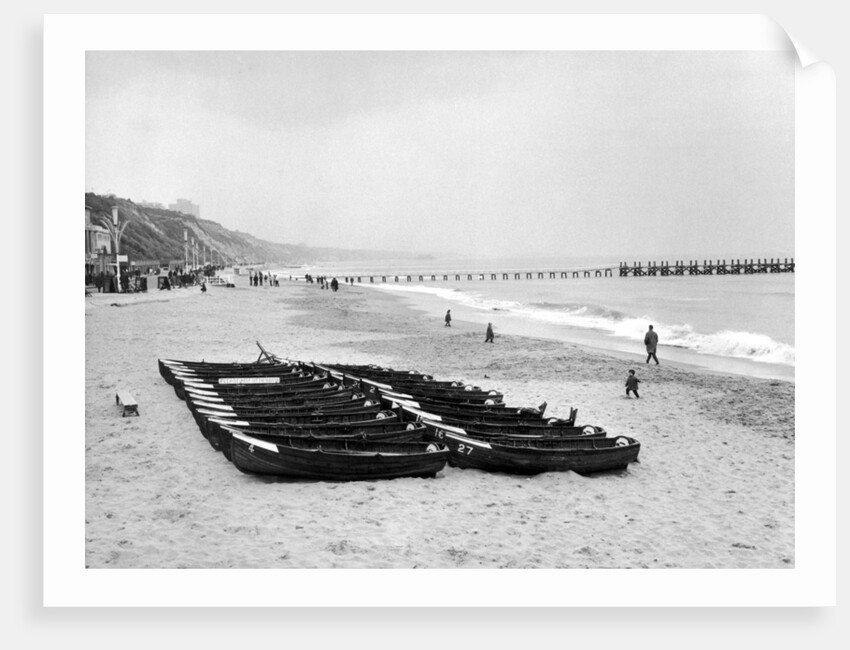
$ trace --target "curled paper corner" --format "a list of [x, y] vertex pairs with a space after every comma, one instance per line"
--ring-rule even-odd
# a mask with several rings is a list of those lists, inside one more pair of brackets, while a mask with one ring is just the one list
[[802, 68], [804, 69], [811, 65], [823, 61], [808, 48], [791, 34], [786, 31]]
[[774, 20], [773, 22], [778, 29], [782, 31], [787, 42], [787, 48], [794, 52], [801, 67], [804, 69], [811, 65], [821, 62], [823, 60], [819, 57], [787, 29]]

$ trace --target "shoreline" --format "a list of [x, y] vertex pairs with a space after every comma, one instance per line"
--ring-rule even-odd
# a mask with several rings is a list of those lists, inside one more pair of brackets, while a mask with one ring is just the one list
[[[503, 319], [496, 325], [498, 337], [500, 331], [514, 335], [561, 342], [566, 345], [576, 345], [643, 366], [645, 361], [641, 343], [612, 335], [607, 335], [588, 329], [564, 325], [554, 326], [517, 319], [510, 314], [497, 311], [493, 313], [452, 303], [453, 314], [462, 314], [459, 318], [478, 325], [483, 333], [489, 319]], [[661, 343], [658, 348], [665, 362], [692, 371], [790, 382], [795, 383], [795, 367], [778, 364], [762, 363], [744, 358], [703, 354]], [[436, 318], [439, 309], [447, 304], [442, 298], [425, 293], [411, 292], [394, 292], [377, 286], [363, 285], [366, 289], [397, 296], [409, 303], [412, 308]]]
[[[460, 319], [444, 329], [440, 313], [429, 319], [397, 297], [346, 284], [337, 292], [287, 280], [278, 287], [246, 287], [237, 275], [237, 288], [211, 287], [205, 296], [193, 288], [133, 295], [103, 294], [86, 298], [86, 567], [101, 568], [792, 568], [794, 564], [794, 385], [787, 382], [716, 374], [666, 364], [639, 369], [641, 400], [625, 398], [622, 386], [629, 365], [619, 358], [580, 346], [497, 332], [496, 344], [484, 346], [481, 326]], [[254, 361], [259, 353], [256, 342], [283, 358], [330, 363], [371, 363], [421, 371], [502, 391], [509, 406], [548, 404], [547, 415], [564, 417], [576, 406], [579, 423], [593, 423], [642, 442], [640, 460], [624, 472], [585, 477], [568, 472], [522, 477], [446, 467], [437, 478], [345, 483], [272, 481], [242, 474], [204, 441], [185, 406], [157, 373], [157, 358], [220, 361]], [[114, 391], [119, 384], [132, 390], [140, 405], [140, 418], [116, 418]]]
[[[87, 298], [87, 310], [96, 306], [110, 306], [123, 307], [156, 302], [162, 302], [191, 297], [200, 290], [196, 287], [189, 287], [160, 292], [156, 290], [138, 294], [93, 294]], [[510, 333], [511, 338], [560, 343], [567, 348], [574, 347], [582, 349], [591, 354], [597, 354], [628, 362], [639, 367], [645, 365], [641, 354], [615, 349], [610, 349], [579, 341], [560, 341], [554, 338], [529, 334]], [[376, 295], [385, 297], [391, 301], [406, 303], [406, 308], [413, 312], [417, 312], [437, 323], [440, 319], [425, 304], [416, 301], [415, 297], [405, 294], [392, 294], [378, 291]], [[685, 362], [665, 359], [665, 364], [687, 371], [722, 376], [740, 376], [736, 373], [731, 373]], [[465, 332], [481, 330], [481, 323], [471, 319], [462, 317], [454, 317], [453, 322], [455, 329], [460, 323]], [[767, 379], [792, 382], [794, 381], [778, 377], [755, 377], [748, 375], [743, 376], [755, 379]], [[273, 287], [250, 287], [249, 290], [277, 290]], [[314, 289], [309, 285], [301, 283], [298, 287], [310, 290]], [[498, 338], [508, 335], [500, 332]], [[222, 290], [219, 286], [210, 290]]]

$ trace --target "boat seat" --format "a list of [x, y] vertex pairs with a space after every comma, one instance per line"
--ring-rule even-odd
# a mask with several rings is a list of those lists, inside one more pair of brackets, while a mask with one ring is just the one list
[[122, 406], [122, 418], [130, 414], [140, 415], [138, 409], [138, 404], [133, 396], [127, 390], [121, 390], [116, 393], [116, 405]]

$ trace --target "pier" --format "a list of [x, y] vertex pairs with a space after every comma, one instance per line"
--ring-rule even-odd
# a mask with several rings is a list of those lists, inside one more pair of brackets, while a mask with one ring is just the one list
[[551, 271], [521, 271], [499, 272], [461, 272], [421, 274], [392, 274], [346, 275], [345, 280], [349, 282], [388, 283], [412, 282], [463, 281], [542, 279], [556, 279], [602, 277], [614, 277], [615, 267], [611, 266]]
[[648, 262], [644, 264], [636, 261], [630, 266], [622, 261], [619, 266], [619, 277], [706, 275], [741, 275], [767, 273], [793, 273], [795, 269], [794, 258], [781, 260], [771, 258], [759, 259], [732, 260], [704, 261], [691, 260], [686, 263], [682, 261], [671, 262]]
[[615, 277], [710, 275], [742, 275], [766, 273], [793, 273], [795, 269], [794, 259], [760, 259], [703, 261], [693, 260], [688, 261], [632, 263], [620, 262], [618, 268], [611, 265], [540, 271], [493, 271], [425, 273], [403, 274], [397, 273], [344, 274], [344, 282], [349, 283], [393, 283], [467, 281], [493, 281]]

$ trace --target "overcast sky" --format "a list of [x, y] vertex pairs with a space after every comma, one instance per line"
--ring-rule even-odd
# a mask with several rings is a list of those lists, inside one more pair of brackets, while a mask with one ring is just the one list
[[88, 52], [86, 59], [86, 190], [166, 204], [185, 197], [200, 205], [202, 217], [271, 241], [322, 246], [491, 255], [607, 255], [628, 260], [715, 256], [791, 256], [794, 251], [794, 61], [792, 53], [696, 52]]

